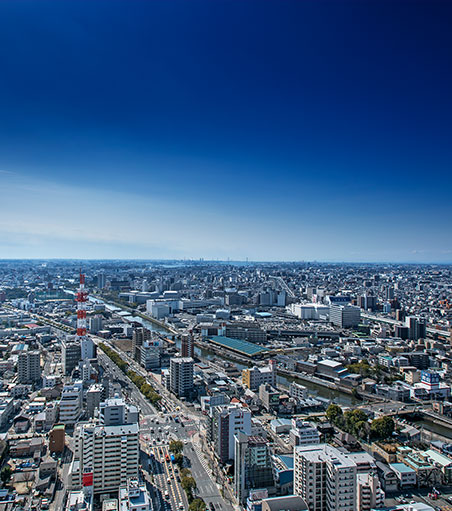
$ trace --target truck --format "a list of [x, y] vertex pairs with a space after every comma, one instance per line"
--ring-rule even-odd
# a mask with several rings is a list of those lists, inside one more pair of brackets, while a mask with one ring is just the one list
[[173, 463], [175, 462], [175, 458], [174, 454], [171, 454], [170, 457], [171, 462]]

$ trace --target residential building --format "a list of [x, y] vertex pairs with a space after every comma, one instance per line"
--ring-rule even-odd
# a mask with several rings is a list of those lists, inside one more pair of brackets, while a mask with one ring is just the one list
[[384, 507], [385, 493], [381, 487], [380, 481], [376, 472], [369, 472], [367, 473], [363, 473], [357, 474], [357, 492], [356, 509], [360, 511], [371, 511], [372, 509]]
[[193, 336], [190, 332], [190, 334], [183, 335], [181, 339], [181, 357], [184, 358], [191, 357], [189, 358], [194, 358], [194, 343]]
[[185, 358], [174, 358], [170, 359], [170, 388], [173, 393], [180, 397], [188, 396], [193, 391], [193, 380], [194, 360], [189, 357]]
[[356, 511], [356, 480], [357, 468], [356, 463], [338, 449], [327, 444], [318, 444], [316, 445], [299, 446], [294, 448], [294, 493], [302, 497], [311, 511]]
[[99, 407], [102, 399], [103, 389], [103, 385], [95, 383], [91, 385], [88, 389], [86, 393], [86, 408], [87, 416], [90, 418], [94, 417], [96, 411]]
[[320, 435], [316, 427], [313, 423], [299, 419], [295, 418], [292, 421], [292, 427], [289, 433], [289, 442], [291, 446], [307, 445], [318, 444], [320, 443]]
[[122, 487], [127, 487], [128, 480], [138, 478], [139, 455], [139, 428], [137, 423], [108, 426], [92, 423], [78, 423], [74, 432], [74, 457], [68, 475], [69, 489], [78, 489], [88, 484], [92, 485], [94, 494], [118, 491]]
[[18, 354], [18, 383], [25, 384], [31, 384], [40, 382], [41, 378], [40, 351], [25, 351]]
[[414, 469], [410, 467], [403, 463], [391, 463], [389, 466], [396, 475], [399, 482], [399, 487], [402, 491], [406, 488], [413, 487], [415, 486], [417, 481], [416, 478], [416, 473]]
[[210, 438], [212, 442], [215, 453], [219, 460], [223, 464], [234, 459], [235, 451], [234, 436], [240, 431], [251, 436], [252, 423], [251, 425], [251, 412], [246, 408], [236, 405], [219, 405], [212, 408], [212, 415], [210, 425]]
[[260, 367], [256, 366], [247, 369], [243, 369], [242, 374], [242, 380], [243, 384], [247, 386], [250, 390], [257, 391], [262, 384], [268, 384], [274, 387], [276, 383], [276, 363], [274, 360], [270, 360], [267, 367]]
[[134, 329], [132, 333], [132, 356], [135, 360], [139, 362], [141, 356], [139, 350], [143, 343], [151, 339], [151, 331], [143, 327], [139, 327]]

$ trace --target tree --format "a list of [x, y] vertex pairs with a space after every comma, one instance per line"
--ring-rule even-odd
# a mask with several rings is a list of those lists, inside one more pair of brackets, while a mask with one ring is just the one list
[[6, 485], [9, 481], [11, 479], [12, 471], [11, 467], [8, 465], [7, 465], [1, 470], [0, 477], [0, 478], [3, 484]]
[[183, 468], [181, 471], [181, 477], [186, 477], [191, 475], [191, 473], [189, 469], [187, 468]]
[[177, 453], [174, 455], [175, 461], [175, 463], [181, 468], [183, 466], [184, 458], [183, 454], [181, 453]]
[[189, 476], [186, 476], [181, 478], [181, 485], [186, 492], [187, 493], [191, 493], [194, 488], [196, 488], [196, 483], [193, 477]]
[[383, 417], [379, 418], [372, 421], [370, 431], [372, 436], [381, 439], [385, 439], [391, 437], [394, 431], [395, 425], [393, 418], [388, 416]]
[[331, 404], [330, 404], [326, 412], [326, 416], [329, 421], [334, 424], [341, 422], [343, 417], [343, 413], [341, 407], [333, 403]]
[[204, 511], [206, 510], [206, 506], [205, 502], [201, 499], [199, 498], [195, 498], [191, 503], [189, 507], [189, 510], [192, 511]]
[[183, 442], [179, 440], [171, 440], [169, 444], [169, 450], [174, 454], [178, 454], [182, 452], [183, 448]]

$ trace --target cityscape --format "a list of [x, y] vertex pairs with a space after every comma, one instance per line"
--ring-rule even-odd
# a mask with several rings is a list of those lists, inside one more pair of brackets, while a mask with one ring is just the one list
[[208, 510], [302, 510], [449, 509], [452, 502], [452, 303], [452, 266], [445, 265], [274, 263], [196, 261], [126, 261], [6, 260], [0, 263], [0, 333], [2, 389], [0, 409], [4, 509], [136, 511]]
[[0, 0], [0, 511], [452, 511], [452, 0]]

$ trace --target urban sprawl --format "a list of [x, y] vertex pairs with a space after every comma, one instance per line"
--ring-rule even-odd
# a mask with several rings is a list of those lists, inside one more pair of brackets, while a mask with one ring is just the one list
[[442, 265], [276, 263], [193, 261], [5, 261], [0, 262], [0, 510], [105, 511], [291, 511], [452, 510], [452, 301], [452, 266]]

